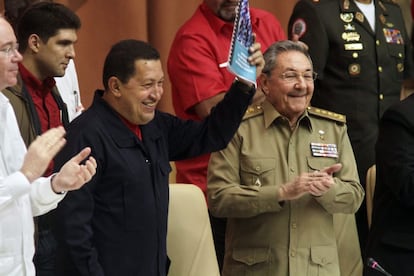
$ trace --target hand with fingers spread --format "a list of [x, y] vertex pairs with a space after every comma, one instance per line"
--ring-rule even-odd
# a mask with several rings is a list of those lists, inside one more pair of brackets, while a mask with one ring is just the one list
[[26, 154], [24, 159], [23, 164], [20, 170], [27, 178], [31, 182], [42, 176], [51, 161], [54, 157], [62, 148], [65, 144], [66, 140], [64, 139], [65, 131], [63, 127], [57, 127], [49, 130], [37, 137], [29, 147]]
[[86, 183], [95, 175], [96, 171], [97, 164], [95, 159], [91, 155], [82, 165], [81, 162], [91, 153], [91, 149], [88, 147], [86, 147], [75, 156], [69, 160], [53, 178], [51, 184], [53, 189], [56, 193], [60, 193], [64, 192], [78, 189]]

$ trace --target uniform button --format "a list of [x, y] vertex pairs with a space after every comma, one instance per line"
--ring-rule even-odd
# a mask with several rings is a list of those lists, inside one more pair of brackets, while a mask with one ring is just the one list
[[290, 168], [291, 173], [292, 172], [295, 172], [295, 169], [294, 168]]
[[359, 56], [357, 52], [354, 52], [352, 55], [353, 58], [358, 58], [358, 56]]
[[383, 100], [384, 99], [384, 95], [383, 94], [379, 94], [379, 100]]
[[376, 45], [380, 45], [380, 41], [378, 40], [376, 40]]
[[378, 68], [379, 73], [380, 72], [384, 71], [383, 70], [383, 69], [380, 65]]
[[293, 250], [290, 254], [291, 257], [295, 257], [296, 255], [294, 251]]
[[398, 53], [398, 57], [402, 58], [403, 56], [403, 54], [402, 53]]
[[260, 171], [261, 167], [260, 166], [256, 166], [255, 169], [256, 171]]

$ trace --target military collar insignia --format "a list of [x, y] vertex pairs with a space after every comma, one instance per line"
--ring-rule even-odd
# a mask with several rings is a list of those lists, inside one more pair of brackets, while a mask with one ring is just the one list
[[343, 8], [344, 10], [348, 10], [350, 5], [350, 4], [349, 0], [344, 0], [343, 4]]
[[365, 18], [364, 19], [364, 15], [360, 12], [356, 12], [355, 17], [359, 22], [363, 23]]

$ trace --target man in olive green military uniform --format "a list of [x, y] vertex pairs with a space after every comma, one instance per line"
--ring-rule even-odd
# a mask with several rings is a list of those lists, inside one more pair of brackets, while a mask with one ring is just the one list
[[[362, 264], [354, 216], [364, 197], [364, 192], [359, 182], [355, 160], [348, 136], [344, 116], [309, 106], [313, 93], [315, 76], [310, 58], [303, 44], [290, 41], [282, 41], [271, 45], [265, 53], [265, 66], [260, 77], [261, 86], [266, 98], [262, 105], [248, 111], [236, 134], [226, 149], [211, 155], [208, 173], [208, 194], [209, 208], [214, 215], [228, 218], [223, 276], [254, 275], [292, 276], [303, 275], [362, 275]], [[355, 255], [342, 256], [340, 252], [342, 246], [354, 248]], [[353, 233], [353, 239], [344, 240], [345, 232]]]
[[[364, 188], [367, 169], [375, 163], [375, 154], [374, 147], [377, 139], [379, 120], [385, 110], [391, 105], [399, 101], [402, 87], [411, 89], [414, 70], [411, 43], [405, 28], [404, 18], [398, 5], [391, 0], [300, 0], [295, 6], [289, 22], [289, 38], [298, 39], [308, 45], [310, 54], [314, 63], [314, 68], [318, 75], [315, 85], [315, 91], [312, 101], [312, 105], [346, 115], [347, 120], [348, 132], [355, 155], [361, 184]], [[365, 204], [362, 204], [356, 216], [361, 247], [365, 246], [368, 229]]]

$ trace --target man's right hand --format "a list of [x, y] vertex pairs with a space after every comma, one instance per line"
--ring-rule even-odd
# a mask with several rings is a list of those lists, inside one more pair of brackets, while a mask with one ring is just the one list
[[60, 126], [60, 127], [50, 129], [41, 135], [36, 138], [30, 145], [25, 156], [22, 167], [21, 167], [20, 171], [26, 176], [30, 183], [38, 178], [43, 175], [52, 159], [53, 159], [58, 152], [62, 149], [66, 142], [64, 138], [65, 132], [64, 128]]

